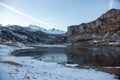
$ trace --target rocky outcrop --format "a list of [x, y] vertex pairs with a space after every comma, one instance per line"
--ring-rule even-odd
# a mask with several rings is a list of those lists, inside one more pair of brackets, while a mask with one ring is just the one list
[[1, 25], [0, 26], [0, 42], [8, 42], [9, 41], [14, 42], [29, 43], [39, 43], [52, 44], [63, 43], [65, 38], [64, 39], [65, 35], [61, 34], [48, 34], [40, 30], [32, 30], [28, 27], [24, 27], [16, 25], [10, 25], [6, 27], [5, 27]]
[[112, 9], [110, 10], [94, 21], [87, 23], [83, 23], [79, 25], [73, 25], [68, 27], [68, 31], [66, 35], [67, 35], [67, 41], [70, 42], [74, 43], [85, 42], [101, 42], [99, 41], [104, 42], [120, 42], [120, 10], [114, 9]]

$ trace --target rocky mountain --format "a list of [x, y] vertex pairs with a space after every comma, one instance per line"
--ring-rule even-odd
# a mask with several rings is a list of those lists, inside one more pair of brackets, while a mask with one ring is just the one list
[[32, 28], [30, 27], [24, 27], [16, 25], [10, 25], [5, 27], [5, 26], [0, 25], [0, 42], [7, 42], [9, 41], [14, 42], [29, 43], [41, 43], [52, 44], [63, 43], [65, 39], [65, 34], [52, 34], [46, 33], [43, 31], [38, 27], [34, 27], [35, 28], [39, 28], [37, 29], [32, 29], [33, 27]]
[[83, 23], [79, 25], [73, 25], [68, 27], [68, 31], [66, 35], [67, 35], [67, 42], [70, 42], [74, 44], [84, 44], [82, 43], [86, 44], [84, 43], [89, 44], [105, 44], [120, 43], [120, 10], [116, 9], [112, 9], [110, 10], [97, 19], [88, 23]]

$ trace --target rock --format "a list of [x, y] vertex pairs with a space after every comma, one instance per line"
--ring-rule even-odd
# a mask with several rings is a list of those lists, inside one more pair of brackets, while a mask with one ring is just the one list
[[67, 37], [67, 41], [70, 42], [75, 43], [85, 41], [97, 40], [102, 41], [107, 41], [120, 42], [120, 10], [116, 9], [112, 9], [110, 10], [97, 19], [88, 23], [83, 23], [79, 25], [73, 25], [68, 27], [68, 30], [66, 35]]

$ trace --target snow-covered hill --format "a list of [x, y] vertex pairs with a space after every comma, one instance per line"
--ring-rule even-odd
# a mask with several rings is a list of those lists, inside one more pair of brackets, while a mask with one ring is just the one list
[[23, 27], [18, 25], [14, 25], [2, 26], [1, 24], [0, 29], [0, 41], [6, 42], [7, 41], [17, 42], [26, 43], [42, 43], [51, 44], [60, 42], [60, 43], [65, 41], [65, 37], [64, 33], [65, 35], [64, 31], [54, 29], [50, 30], [47, 30], [40, 27], [31, 25], [27, 27]]

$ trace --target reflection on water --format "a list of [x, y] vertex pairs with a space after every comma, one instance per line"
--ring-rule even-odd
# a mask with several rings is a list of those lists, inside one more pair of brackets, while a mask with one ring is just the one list
[[59, 47], [40, 47], [39, 49], [35, 50], [26, 50], [21, 52], [16, 55], [19, 56], [33, 56], [37, 59], [45, 61], [55, 62], [62, 63], [66, 62], [71, 63], [75, 63], [83, 65], [87, 65], [91, 66], [89, 65], [96, 66], [120, 66], [120, 49], [119, 47], [97, 46], [81, 46], [77, 47], [69, 47], [65, 48]]
[[82, 46], [78, 48], [74, 48], [72, 47], [68, 49], [67, 50], [68, 54], [67, 55], [68, 58], [67, 58], [69, 62], [76, 63], [83, 65], [94, 65], [98, 66], [96, 65], [103, 66], [101, 65], [108, 66], [120, 66], [120, 48], [118, 47], [114, 47], [100, 46]]
[[67, 59], [66, 54], [58, 53], [49, 53], [41, 56], [40, 58], [40, 55], [38, 59], [40, 59], [44, 61], [48, 61], [53, 62], [63, 63], [67, 61]]

